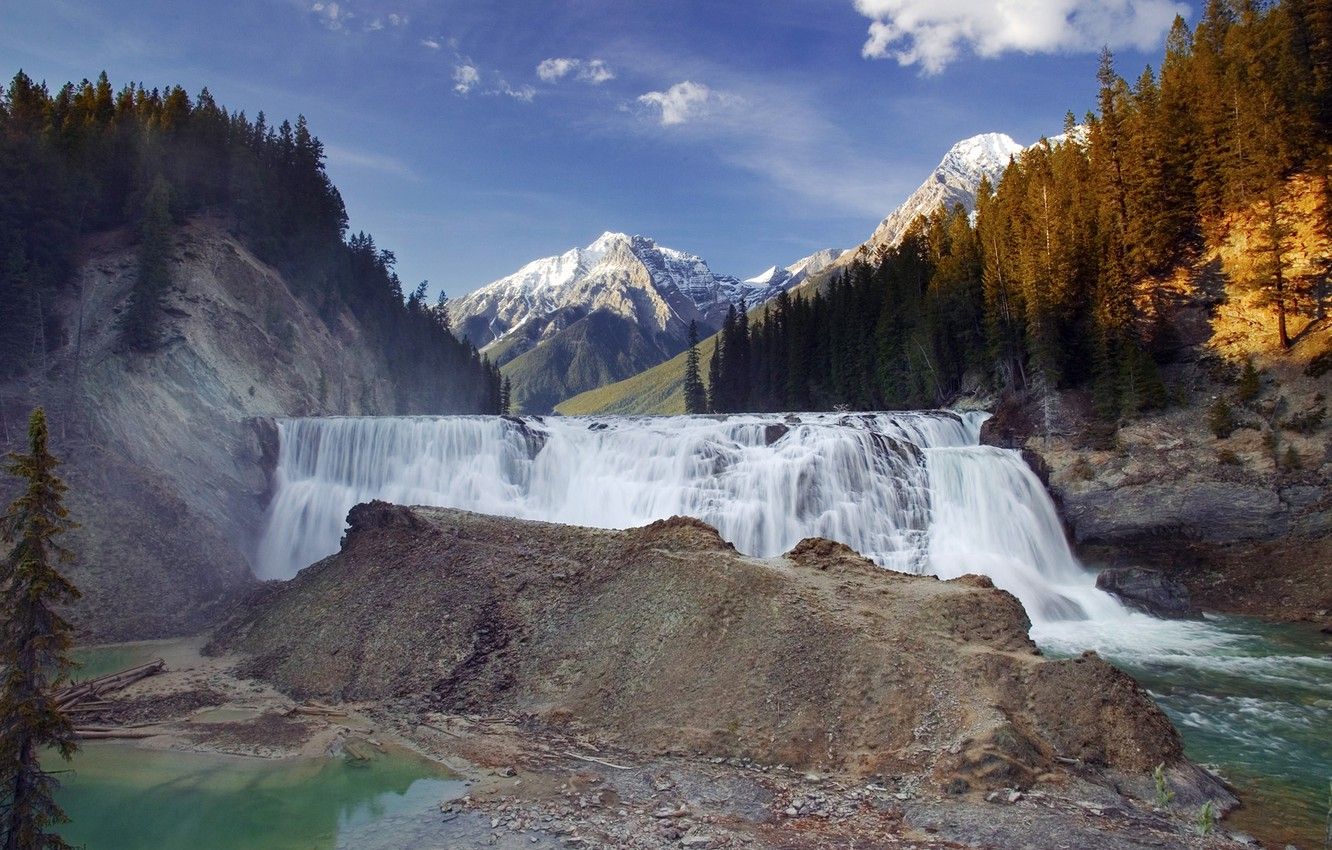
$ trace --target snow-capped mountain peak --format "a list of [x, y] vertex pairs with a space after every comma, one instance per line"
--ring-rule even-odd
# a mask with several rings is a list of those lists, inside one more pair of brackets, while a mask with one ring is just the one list
[[1021, 153], [1025, 148], [1004, 133], [985, 133], [957, 142], [947, 153], [925, 182], [899, 207], [878, 226], [866, 245], [876, 249], [895, 247], [902, 239], [911, 223], [919, 216], [928, 214], [939, 208], [961, 203], [969, 209], [974, 207], [977, 189], [983, 177], [996, 184], [1013, 157]]
[[[807, 275], [825, 267], [843, 253], [839, 250], [823, 250], [786, 267], [776, 265], [746, 281], [713, 272], [704, 259], [689, 252], [662, 246], [649, 237], [606, 231], [584, 247], [529, 262], [513, 274], [503, 277], [449, 303], [455, 329], [479, 347], [491, 346], [520, 330], [530, 342], [545, 336], [544, 324], [566, 322], [596, 310], [607, 310], [632, 320], [648, 333], [683, 338], [690, 321], [695, 321], [705, 336], [719, 327], [731, 305], [754, 307], [803, 281]], [[508, 357], [517, 349], [508, 344]]]
[[753, 277], [745, 279], [742, 283], [755, 287], [763, 287], [771, 284], [773, 280], [783, 275], [786, 270], [776, 265], [774, 265], [759, 274]]

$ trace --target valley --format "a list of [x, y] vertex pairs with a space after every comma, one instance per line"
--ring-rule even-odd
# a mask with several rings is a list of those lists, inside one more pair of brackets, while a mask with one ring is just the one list
[[[23, 66], [0, 93], [0, 835], [3, 850], [495, 848], [1313, 850], [1332, 841], [1332, 317], [1332, 14], [1312, 1], [1019, 5], [851, 2], [824, 6], [541, 4], [392, 5], [380, 0], [145, 10], [110, 4], [7, 9], [4, 42]], [[79, 78], [65, 63], [84, 56], [145, 73], [210, 78], [251, 111], [183, 86]], [[258, 100], [312, 111], [286, 120], [255, 109]]]

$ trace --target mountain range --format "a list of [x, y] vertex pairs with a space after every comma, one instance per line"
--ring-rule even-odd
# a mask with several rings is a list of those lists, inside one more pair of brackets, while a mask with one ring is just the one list
[[[960, 204], [972, 209], [983, 178], [997, 184], [1011, 158], [1025, 149], [1005, 133], [985, 133], [955, 143], [919, 188], [885, 218], [866, 241], [853, 250], [824, 249], [787, 266], [775, 265], [746, 280], [715, 273], [701, 256], [662, 246], [649, 237], [607, 231], [587, 246], [530, 262], [515, 272], [448, 303], [455, 332], [481, 349], [512, 380], [514, 412], [541, 414], [574, 397], [632, 377], [673, 359], [687, 348], [689, 324], [696, 323], [701, 339], [717, 332], [731, 306], [753, 308], [812, 279], [825, 279], [856, 258], [869, 258], [900, 243], [912, 221], [939, 208]], [[653, 406], [664, 402], [654, 390]]]
[[[974, 210], [976, 195], [983, 178], [997, 184], [1010, 160], [1026, 148], [1005, 134], [992, 133], [974, 136], [956, 143], [921, 185], [901, 204], [883, 220], [864, 243], [845, 252], [817, 271], [811, 271], [804, 280], [787, 288], [808, 290], [822, 285], [856, 259], [870, 260], [900, 243], [908, 227], [919, 216], [928, 214], [941, 207], [959, 204]], [[560, 402], [555, 411], [569, 415], [600, 413], [635, 414], [684, 412], [682, 387], [686, 357], [678, 355], [671, 359], [617, 383], [595, 388]], [[699, 348], [705, 363], [713, 348], [713, 339], [704, 339]], [[1050, 139], [1052, 145], [1064, 137]]]
[[842, 251], [824, 250], [784, 267], [774, 266], [747, 281], [714, 273], [700, 256], [659, 245], [649, 237], [606, 232], [588, 245], [531, 262], [514, 272], [448, 304], [455, 331], [485, 352], [514, 383], [514, 409], [529, 413], [548, 413], [556, 403], [584, 391], [629, 377], [671, 357], [687, 348], [691, 321], [703, 338], [717, 331], [731, 306], [756, 306], [797, 285], [838, 258]]

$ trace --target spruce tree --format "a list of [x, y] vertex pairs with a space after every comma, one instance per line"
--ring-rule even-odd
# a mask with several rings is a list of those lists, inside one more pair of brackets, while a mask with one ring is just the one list
[[1, 519], [4, 542], [13, 547], [0, 564], [0, 597], [5, 618], [0, 625], [0, 664], [5, 672], [0, 687], [0, 847], [4, 850], [60, 850], [69, 846], [49, 828], [68, 821], [53, 797], [59, 783], [39, 765], [40, 750], [53, 747], [67, 761], [77, 748], [71, 722], [55, 703], [55, 686], [73, 666], [68, 652], [72, 645], [72, 627], [55, 609], [79, 598], [78, 590], [59, 572], [58, 566], [71, 560], [71, 554], [56, 539], [74, 526], [62, 501], [67, 486], [53, 473], [59, 462], [48, 452], [48, 430], [43, 408], [36, 408], [29, 419], [29, 454], [11, 453], [8, 471], [27, 483], [24, 491]]
[[171, 219], [169, 205], [170, 187], [159, 175], [145, 199], [140, 231], [141, 239], [138, 254], [138, 271], [124, 319], [125, 341], [132, 350], [146, 352], [154, 350], [160, 342], [161, 313], [166, 290], [170, 284], [169, 252]]
[[707, 393], [707, 412], [716, 413], [728, 412], [723, 389], [723, 357], [725, 341], [725, 334], [721, 333], [716, 336], [714, 343], [714, 348], [709, 361], [709, 365]]
[[689, 328], [689, 345], [686, 361], [686, 368], [684, 380], [684, 397], [686, 413], [691, 414], [707, 413], [707, 402], [706, 393], [700, 375], [700, 357], [698, 349], [699, 340], [696, 322], [691, 320]]

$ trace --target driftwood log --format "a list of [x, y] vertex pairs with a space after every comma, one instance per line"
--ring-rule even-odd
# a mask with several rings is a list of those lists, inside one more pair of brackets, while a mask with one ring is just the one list
[[[82, 715], [103, 712], [113, 707], [113, 703], [102, 698], [107, 694], [121, 690], [139, 681], [165, 671], [165, 663], [161, 658], [152, 662], [69, 686], [57, 692], [55, 698], [57, 706], [69, 715]], [[119, 727], [89, 726], [78, 727], [76, 719], [75, 735], [83, 739], [127, 739], [152, 737], [162, 733], [143, 728], [153, 724], [141, 724]]]
[[161, 658], [152, 662], [69, 686], [56, 693], [55, 698], [57, 706], [67, 710], [80, 703], [97, 701], [105, 694], [123, 689], [145, 678], [163, 672], [166, 664]]

